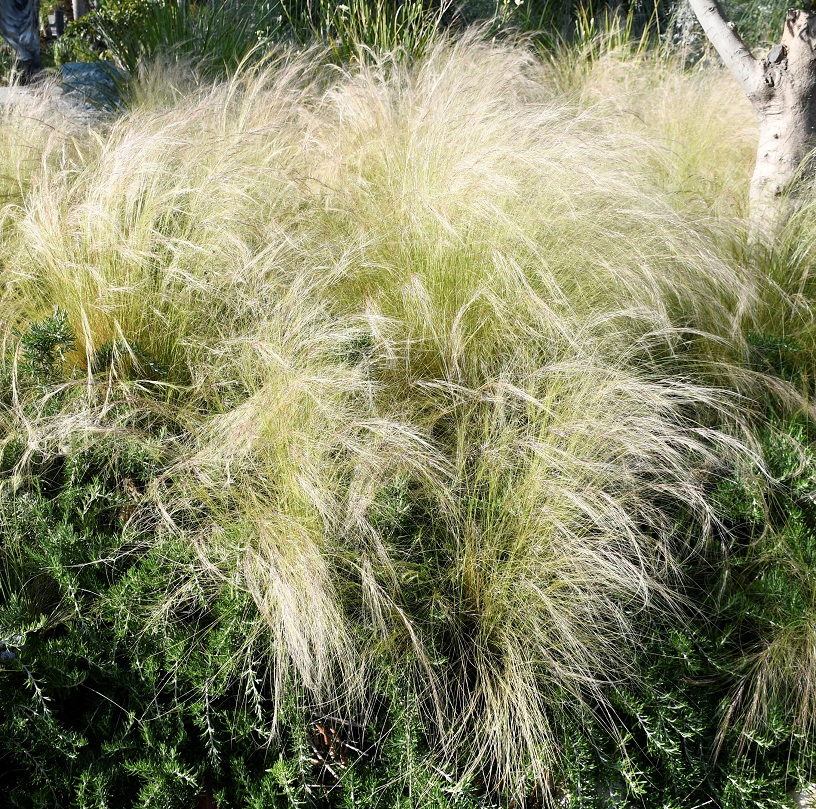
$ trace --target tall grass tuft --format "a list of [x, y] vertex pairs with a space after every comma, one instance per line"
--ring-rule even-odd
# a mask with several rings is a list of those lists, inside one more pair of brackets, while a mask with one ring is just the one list
[[[744, 325], [761, 316], [765, 286], [755, 267], [716, 245], [696, 203], [661, 165], [664, 155], [684, 165], [693, 150], [682, 144], [689, 112], [664, 108], [656, 124], [628, 114], [659, 92], [641, 75], [614, 104], [596, 99], [603, 82], [617, 82], [623, 68], [601, 59], [579, 90], [563, 94], [556, 71], [520, 44], [486, 44], [474, 36], [438, 42], [415, 65], [387, 55], [344, 69], [329, 68], [326, 50], [286, 53], [220, 83], [185, 92], [165, 107], [158, 97], [122, 116], [94, 146], [40, 177], [21, 207], [5, 209], [15, 225], [0, 286], [0, 320], [10, 346], [24, 325], [63, 311], [74, 337], [60, 384], [72, 391], [72, 413], [44, 416], [28, 436], [59, 435], [60, 419], [127, 413], [142, 430], [163, 422], [167, 462], [152, 484], [143, 521], [190, 543], [198, 558], [194, 581], [165, 596], [163, 614], [182, 609], [191, 588], [248, 592], [272, 646], [270, 661], [279, 707], [289, 685], [317, 710], [361, 711], [386, 680], [404, 676], [439, 760], [511, 793], [521, 793], [529, 776], [544, 786], [559, 767], [562, 719], [588, 710], [615, 722], [606, 702], [612, 689], [638, 687], [634, 656], [651, 615], [682, 616], [680, 561], [701, 546], [716, 519], [708, 492], [737, 459], [758, 459], [751, 437]], [[741, 209], [726, 187], [742, 167], [715, 171], [704, 191], [733, 213]], [[673, 78], [687, 98], [706, 96], [708, 79]], [[687, 167], [690, 184], [712, 167], [710, 155]]]

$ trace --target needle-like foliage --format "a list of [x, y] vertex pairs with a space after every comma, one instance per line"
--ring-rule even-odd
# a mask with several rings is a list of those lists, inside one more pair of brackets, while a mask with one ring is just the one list
[[[716, 154], [689, 165], [688, 121], [667, 106], [645, 123], [626, 117], [627, 102], [597, 100], [606, 82], [629, 82], [618, 64], [600, 62], [579, 93], [558, 89], [564, 78], [521, 45], [483, 44], [475, 37], [439, 42], [418, 62], [373, 57], [345, 70], [327, 67], [323, 52], [282, 53], [222, 84], [156, 97], [123, 115], [84, 153], [41, 175], [19, 209], [6, 209], [18, 230], [7, 238], [0, 304], [11, 382], [22, 372], [20, 334], [53, 313], [72, 330], [61, 361], [64, 410], [9, 404], [9, 426], [24, 443], [18, 473], [41, 447], [59, 445], [68, 429], [162, 432], [165, 463], [139, 502], [140, 526], [184, 541], [196, 554], [189, 580], [169, 589], [156, 615], [180, 614], [192, 593], [244, 592], [255, 607], [249, 646], [263, 633], [269, 640], [275, 717], [292, 686], [322, 710], [357, 711], [384, 683], [402, 677], [438, 759], [518, 796], [532, 779], [545, 789], [560, 764], [563, 718], [594, 712], [615, 732], [608, 694], [638, 684], [637, 650], [652, 616], [687, 614], [680, 591], [682, 561], [701, 548], [718, 519], [709, 493], [737, 460], [762, 465], [752, 442], [747, 394], [762, 375], [742, 368], [749, 349], [744, 325], [761, 322], [768, 285], [753, 266], [713, 242], [714, 227], [700, 227], [701, 206], [663, 161], [668, 154], [724, 210], [739, 210], [727, 187], [740, 170], [716, 170]], [[685, 76], [671, 84], [691, 100], [724, 90]], [[654, 87], [632, 79], [626, 90], [641, 110], [651, 105]]]

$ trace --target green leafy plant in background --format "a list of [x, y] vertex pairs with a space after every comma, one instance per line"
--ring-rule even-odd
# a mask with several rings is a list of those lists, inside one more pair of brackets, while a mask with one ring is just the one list
[[[791, 4], [778, 0], [727, 0], [723, 4], [732, 20], [737, 26], [741, 36], [749, 46], [760, 50], [769, 48], [778, 43], [782, 33], [786, 13]], [[695, 60], [706, 54], [712, 56], [701, 28], [685, 2], [677, 1], [660, 3], [660, 15], [662, 22], [662, 30], [665, 40], [673, 40], [673, 46], [669, 50], [680, 49]], [[812, 10], [812, 2], [796, 3], [797, 8]]]
[[457, 29], [477, 22], [488, 37], [503, 32], [533, 32], [543, 49], [568, 44], [593, 53], [614, 47], [613, 41], [628, 48], [633, 37], [643, 43], [659, 32], [659, 5], [650, 8], [637, 4], [573, 4], [542, 0], [504, 0], [486, 3], [472, 2], [457, 6], [447, 0], [352, 0], [348, 3], [252, 0], [223, 3], [207, 3], [135, 0], [103, 0], [97, 9], [67, 26], [65, 34], [55, 43], [55, 61], [109, 59], [131, 75], [158, 55], [165, 59], [187, 61], [208, 75], [230, 74], [251, 55], [259, 58], [278, 44], [325, 45], [340, 64], [367, 55], [391, 53], [399, 58], [419, 58], [445, 29]]
[[[327, 44], [339, 62], [360, 56], [361, 49], [381, 53], [392, 51], [419, 57], [442, 30], [480, 22], [488, 35], [511, 31], [532, 33], [542, 49], [550, 51], [568, 45], [582, 52], [608, 48], [611, 39], [621, 47], [676, 38], [670, 49], [690, 47], [699, 55], [703, 40], [692, 18], [685, 24], [672, 22], [686, 14], [681, 3], [658, 2], [556, 2], [552, 0], [472, 0], [457, 6], [445, 1], [411, 0], [355, 0], [344, 4], [295, 0], [237, 0], [225, 3], [208, 3], [135, 0], [102, 0], [98, 7], [79, 20], [69, 23], [63, 36], [53, 46], [56, 62], [109, 58], [134, 76], [139, 65], [157, 55], [191, 61], [210, 75], [232, 71], [252, 53], [259, 57], [275, 43]], [[751, 1], [729, 9], [747, 41], [755, 45], [777, 41], [786, 9], [784, 3]]]
[[192, 64], [205, 75], [216, 76], [232, 73], [276, 28], [276, 18], [270, 4], [253, 0], [224, 3], [194, 3], [190, 1], [161, 0], [154, 2], [139, 0], [109, 0], [80, 19], [69, 24], [55, 47], [57, 61], [108, 59], [131, 76], [137, 75], [140, 67], [160, 57], [170, 61], [180, 61]]
[[[785, 17], [789, 5], [779, 0], [750, 0], [746, 2], [734, 2], [726, 4], [735, 15], [734, 20], [738, 24], [740, 33], [745, 39], [753, 45], [765, 46], [769, 47], [778, 42], [782, 34]], [[807, 0], [798, 6], [807, 10], [812, 7], [812, 3]]]
[[293, 36], [300, 42], [307, 44], [311, 41], [327, 43], [335, 59], [341, 63], [363, 56], [367, 50], [373, 54], [395, 53], [413, 58], [421, 56], [437, 38], [448, 6], [445, 1], [435, 7], [422, 0], [348, 0], [348, 3], [308, 3], [304, 6], [290, 8], [284, 3], [281, 7]]
[[418, 56], [430, 45], [440, 28], [447, 6], [428, 6], [421, 0], [394, 2], [390, 0], [351, 0], [349, 4], [284, 2], [279, 4], [256, 0], [226, 3], [195, 3], [190, 0], [150, 2], [143, 0], [107, 0], [96, 10], [69, 25], [55, 47], [57, 61], [109, 59], [133, 77], [141, 66], [160, 56], [166, 60], [195, 64], [197, 70], [208, 76], [229, 75], [249, 58], [260, 58], [277, 44], [294, 43], [305, 46], [317, 43], [327, 44], [337, 60], [342, 62], [358, 56], [367, 50], [377, 53], [392, 51]]

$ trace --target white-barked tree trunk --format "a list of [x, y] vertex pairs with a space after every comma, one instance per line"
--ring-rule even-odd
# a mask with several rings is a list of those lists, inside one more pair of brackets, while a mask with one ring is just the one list
[[688, 0], [709, 39], [752, 103], [759, 123], [759, 143], [755, 170], [750, 188], [750, 214], [754, 233], [773, 238], [801, 200], [804, 190], [812, 183], [814, 164], [812, 153], [816, 145], [816, 13], [795, 9], [788, 10], [781, 42], [763, 59], [757, 59], [741, 39], [734, 24], [726, 16], [718, 0]]

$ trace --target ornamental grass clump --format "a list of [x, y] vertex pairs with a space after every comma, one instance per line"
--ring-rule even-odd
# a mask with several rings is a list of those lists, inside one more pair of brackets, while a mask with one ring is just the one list
[[[113, 399], [129, 430], [155, 431], [165, 440], [164, 463], [140, 501], [139, 526], [183, 540], [196, 553], [192, 579], [166, 595], [157, 612], [181, 614], [190, 591], [249, 593], [255, 610], [252, 630], [269, 638], [274, 717], [293, 690], [316, 712], [371, 715], [388, 682], [404, 682], [436, 759], [497, 789], [520, 795], [532, 779], [543, 786], [559, 768], [565, 718], [595, 713], [615, 732], [608, 694], [638, 685], [635, 656], [651, 616], [682, 614], [680, 561], [700, 548], [716, 518], [706, 493], [737, 459], [755, 459], [743, 399], [756, 378], [738, 368], [748, 348], [741, 327], [760, 304], [762, 286], [750, 269], [727, 259], [693, 223], [654, 170], [659, 149], [642, 131], [610, 132], [605, 112], [564, 103], [547, 67], [522, 47], [465, 40], [440, 42], [417, 64], [383, 58], [343, 70], [326, 67], [323, 53], [285, 54], [223, 83], [185, 92], [164, 109], [159, 100], [125, 114], [83, 154], [42, 175], [14, 218], [20, 234], [8, 240], [0, 303], [5, 339], [56, 311], [63, 313], [74, 337], [62, 367], [74, 419], [80, 402], [99, 419]], [[19, 432], [32, 436], [59, 430], [52, 414]]]
[[50, 84], [44, 83], [41, 93], [20, 97], [2, 105], [0, 113], [0, 203], [4, 206], [19, 204], [30, 189], [34, 177], [52, 167], [58, 165], [60, 152], [67, 157], [75, 155], [77, 145], [64, 137], [72, 129], [64, 110], [48, 102], [47, 94], [52, 89]]

